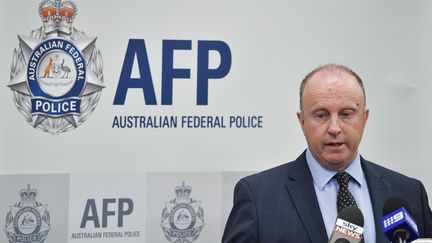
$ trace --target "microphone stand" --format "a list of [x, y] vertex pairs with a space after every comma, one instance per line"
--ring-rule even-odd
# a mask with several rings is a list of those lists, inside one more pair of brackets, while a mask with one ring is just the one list
[[403, 230], [401, 231], [396, 231], [394, 234], [395, 238], [396, 236], [396, 242], [394, 243], [407, 243], [406, 239], [409, 238], [409, 233]]

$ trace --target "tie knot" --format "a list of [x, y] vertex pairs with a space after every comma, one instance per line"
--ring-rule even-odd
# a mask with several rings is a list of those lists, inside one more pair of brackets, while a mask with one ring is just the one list
[[340, 172], [337, 172], [334, 177], [337, 181], [340, 187], [347, 187], [348, 185], [349, 180], [352, 178], [350, 174], [344, 171]]

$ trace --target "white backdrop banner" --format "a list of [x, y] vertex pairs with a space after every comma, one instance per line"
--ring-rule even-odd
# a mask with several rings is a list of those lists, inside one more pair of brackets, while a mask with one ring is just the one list
[[[269, 1], [212, 1], [206, 0], [162, 1], [45, 0], [41, 1], [5, 0], [0, 3], [1, 46], [0, 71], [1, 76], [0, 97], [1, 110], [0, 129], [0, 221], [6, 222], [5, 234], [0, 234], [0, 241], [27, 242], [35, 241], [60, 242], [171, 242], [181, 238], [196, 242], [219, 242], [231, 205], [234, 184], [249, 171], [260, 171], [294, 160], [307, 146], [296, 117], [299, 105], [298, 89], [301, 79], [315, 67], [329, 63], [343, 64], [353, 69], [364, 81], [370, 116], [359, 151], [365, 158], [422, 181], [431, 196], [432, 190], [430, 144], [432, 117], [430, 110], [432, 75], [432, 0], [342, 1], [338, 0], [316, 1], [275, 0]], [[27, 198], [23, 206], [19, 204], [25, 195], [32, 195], [37, 190], [36, 202]], [[25, 228], [14, 227], [14, 219], [28, 224]]]
[[75, 174], [0, 175], [0, 188], [3, 194], [0, 200], [0, 220], [7, 223], [4, 229], [5, 234], [0, 234], [0, 242], [84, 242], [88, 243], [117, 242], [220, 242], [223, 229], [231, 207], [233, 187], [237, 180], [250, 173], [182, 172], [171, 172], [167, 173]]

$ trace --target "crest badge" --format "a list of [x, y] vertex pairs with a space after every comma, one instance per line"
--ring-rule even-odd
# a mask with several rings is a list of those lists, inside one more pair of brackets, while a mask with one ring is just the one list
[[50, 215], [47, 209], [47, 205], [44, 205], [36, 200], [37, 194], [37, 190], [27, 185], [27, 189], [23, 189], [19, 192], [21, 199], [21, 201], [10, 207], [10, 210], [7, 214], [5, 231], [10, 243], [43, 243], [48, 235], [50, 228]]
[[14, 95], [14, 102], [29, 124], [36, 128], [52, 134], [57, 134], [75, 129], [89, 117], [95, 108], [101, 95], [101, 91], [104, 87], [103, 80], [103, 65], [101, 53], [95, 46], [96, 37], [89, 37], [83, 32], [75, 29], [72, 25], [77, 13], [77, 7], [72, 1], [50, 0], [44, 0], [39, 5], [39, 12], [43, 25], [38, 29], [31, 31], [29, 36], [18, 35], [19, 46], [14, 50], [9, 85]]
[[194, 200], [190, 196], [192, 189], [190, 186], [186, 186], [184, 181], [182, 185], [175, 188], [176, 197], [168, 202], [165, 202], [166, 205], [162, 212], [161, 221], [161, 226], [166, 238], [169, 242], [182, 243], [191, 243], [197, 239], [204, 226], [204, 213], [199, 201]]

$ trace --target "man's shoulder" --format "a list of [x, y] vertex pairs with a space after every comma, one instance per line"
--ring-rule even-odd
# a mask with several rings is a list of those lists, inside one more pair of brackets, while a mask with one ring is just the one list
[[261, 180], [269, 178], [273, 178], [283, 176], [287, 174], [290, 170], [291, 167], [293, 167], [292, 163], [294, 162], [292, 161], [291, 161], [271, 168], [245, 177], [245, 178], [242, 179], [249, 181], [252, 180], [252, 181], [257, 180]]
[[273, 185], [277, 184], [280, 185], [284, 185], [284, 183], [280, 183], [298, 176], [303, 176], [306, 174], [310, 174], [305, 158], [304, 154], [301, 154], [296, 160], [288, 162], [254, 174], [244, 177], [241, 181], [245, 182], [249, 185], [263, 185], [261, 186], [269, 185]]
[[269, 200], [280, 193], [277, 193], [285, 190], [285, 185], [288, 179], [287, 175], [288, 175], [293, 162], [289, 162], [284, 164], [283, 164], [261, 172], [247, 176], [241, 179], [236, 185], [236, 191], [240, 190], [245, 190], [254, 195]]
[[413, 182], [417, 183], [419, 182], [417, 179], [407, 176], [396, 171], [385, 167], [373, 162], [366, 160], [362, 158], [362, 165], [363, 169], [367, 175], [372, 175], [381, 178], [385, 180], [395, 181], [402, 182]]

